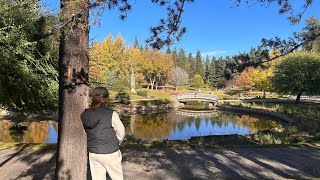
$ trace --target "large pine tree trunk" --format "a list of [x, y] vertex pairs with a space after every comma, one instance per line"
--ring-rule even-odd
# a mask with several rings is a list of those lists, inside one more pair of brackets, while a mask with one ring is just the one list
[[[61, 13], [64, 21], [72, 18], [72, 14], [78, 14], [80, 11], [80, 15], [75, 18], [73, 22], [66, 26], [61, 31], [59, 57], [59, 121], [58, 144], [58, 153], [56, 165], [56, 179], [67, 179], [82, 180], [86, 179], [87, 162], [86, 149], [86, 136], [81, 122], [80, 115], [87, 106], [88, 100], [88, 66], [89, 62], [88, 49], [88, 8], [84, 7], [88, 4], [87, 0], [71, 1], [73, 4], [73, 8], [66, 4], [67, 0], [61, 0]], [[72, 31], [69, 30], [72, 25]]]

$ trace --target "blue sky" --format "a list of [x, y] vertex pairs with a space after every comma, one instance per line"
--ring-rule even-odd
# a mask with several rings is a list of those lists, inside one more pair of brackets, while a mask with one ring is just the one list
[[[182, 25], [187, 27], [187, 32], [180, 41], [171, 47], [184, 48], [188, 54], [190, 52], [195, 54], [198, 48], [203, 56], [210, 55], [221, 56], [237, 54], [239, 52], [248, 51], [252, 47], [257, 47], [260, 43], [262, 38], [269, 38], [277, 36], [285, 38], [296, 31], [300, 31], [304, 25], [304, 21], [297, 25], [291, 25], [287, 19], [288, 14], [282, 15], [277, 14], [279, 7], [274, 4], [268, 7], [264, 7], [257, 5], [249, 7], [243, 2], [239, 7], [230, 8], [233, 4], [234, 0], [195, 0], [195, 2], [186, 5], [185, 12], [182, 17]], [[110, 33], [114, 36], [121, 34], [126, 41], [127, 45], [133, 44], [136, 35], [142, 45], [148, 37], [150, 26], [157, 25], [160, 18], [165, 17], [166, 13], [165, 9], [152, 4], [150, 0], [132, 0], [132, 11], [129, 12], [127, 20], [121, 22], [117, 10], [105, 10], [100, 20], [101, 22], [100, 26], [92, 26], [90, 30], [90, 39], [93, 41], [101, 41]], [[302, 19], [312, 16], [320, 18], [320, 0], [314, 0], [313, 4], [306, 12]], [[57, 10], [59, 6], [59, 1], [55, 0], [44, 0], [44, 4], [51, 8]], [[304, 0], [292, 0], [298, 10], [301, 7]]]

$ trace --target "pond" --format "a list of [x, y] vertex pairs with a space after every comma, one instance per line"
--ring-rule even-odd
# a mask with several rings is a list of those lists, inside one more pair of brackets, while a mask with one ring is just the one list
[[[268, 130], [278, 126], [277, 122], [271, 120], [242, 115], [221, 111], [215, 111], [213, 110], [199, 113], [199, 112], [183, 110], [175, 110], [167, 113], [151, 114], [138, 114], [128, 117], [123, 117], [121, 118], [126, 128], [126, 134], [133, 136], [135, 139], [150, 140], [178, 140], [189, 139], [195, 136], [222, 135], [236, 134], [241, 135], [253, 134], [259, 131]], [[0, 142], [14, 142], [37, 143], [57, 143], [57, 135], [58, 123], [54, 121], [24, 122], [17, 124], [7, 120], [2, 120], [0, 123]]]

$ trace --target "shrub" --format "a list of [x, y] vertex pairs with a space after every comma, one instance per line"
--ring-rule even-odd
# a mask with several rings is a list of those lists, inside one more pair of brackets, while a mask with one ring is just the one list
[[204, 86], [204, 83], [202, 77], [200, 75], [196, 74], [194, 77], [194, 87], [198, 89], [199, 89]]
[[317, 132], [314, 137], [316, 138], [314, 139], [319, 141], [320, 139], [320, 132]]
[[282, 143], [281, 139], [275, 137], [274, 135], [270, 134], [264, 134], [258, 133], [260, 134], [256, 135], [256, 137], [261, 144], [280, 144]]
[[139, 91], [137, 91], [137, 95], [145, 97], [148, 97], [148, 95], [147, 91], [141, 90]]
[[172, 101], [168, 99], [156, 99], [156, 100], [140, 101], [138, 101], [139, 106], [140, 105], [145, 105], [143, 106], [150, 105], [157, 105], [168, 104], [172, 103]]
[[212, 86], [210, 86], [210, 89], [213, 91], [217, 91], [217, 88]]
[[305, 119], [306, 120], [301, 120], [299, 124], [298, 125], [298, 129], [302, 131], [308, 132], [312, 134], [316, 133], [316, 129], [318, 128], [318, 124], [316, 122], [310, 121], [309, 121]]
[[155, 105], [168, 104], [172, 103], [172, 101], [168, 99], [161, 99], [157, 100], [154, 100], [153, 103]]
[[112, 88], [112, 89], [116, 90], [120, 92], [120, 91], [124, 92], [122, 91], [129, 90], [130, 88], [130, 84], [129, 80], [124, 78], [120, 78], [120, 79], [116, 81]]
[[130, 96], [127, 92], [121, 91], [120, 91], [116, 94], [115, 99], [118, 100], [119, 100], [121, 104], [130, 104]]
[[283, 131], [285, 132], [283, 133], [286, 133], [289, 137], [289, 135], [293, 135], [298, 133], [298, 130], [296, 126], [289, 126], [285, 127]]

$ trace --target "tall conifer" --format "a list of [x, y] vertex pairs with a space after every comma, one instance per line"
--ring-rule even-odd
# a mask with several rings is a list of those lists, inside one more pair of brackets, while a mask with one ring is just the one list
[[205, 73], [205, 71], [202, 59], [201, 54], [199, 50], [197, 50], [197, 52], [195, 60], [195, 74], [197, 74], [201, 76], [202, 77], [204, 77]]
[[213, 56], [211, 60], [211, 62], [209, 66], [208, 73], [208, 79], [211, 86], [216, 86], [215, 82], [216, 74], [216, 65], [217, 61], [215, 56]]

